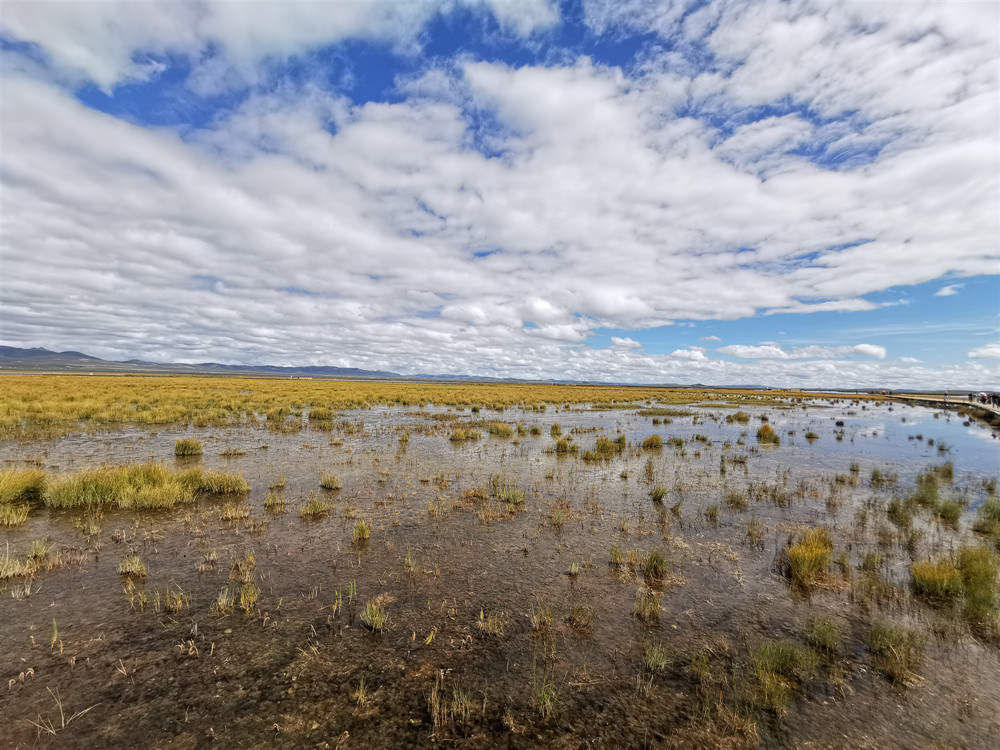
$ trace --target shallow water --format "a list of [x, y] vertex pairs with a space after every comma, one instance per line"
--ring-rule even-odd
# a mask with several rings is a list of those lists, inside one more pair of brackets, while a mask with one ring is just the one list
[[[179, 468], [192, 463], [172, 458], [175, 439], [196, 436], [206, 445], [200, 466], [242, 473], [251, 483], [249, 522], [220, 521], [222, 502], [206, 499], [187, 509], [145, 514], [106, 512], [100, 535], [88, 539], [73, 525], [81, 513], [36, 510], [25, 526], [0, 533], [22, 557], [32, 539], [45, 538], [63, 564], [35, 575], [28, 595], [9, 582], [0, 593], [0, 677], [15, 680], [0, 701], [3, 746], [357, 747], [453, 744], [472, 746], [751, 746], [726, 720], [728, 710], [753, 719], [765, 747], [991, 747], [1000, 733], [1000, 670], [995, 647], [981, 644], [957, 619], [914, 600], [906, 590], [908, 564], [975, 540], [969, 525], [1000, 469], [1000, 444], [988, 429], [924, 407], [844, 401], [748, 408], [749, 424], [725, 423], [732, 410], [713, 404], [659, 426], [634, 411], [458, 412], [461, 421], [495, 420], [540, 427], [541, 437], [493, 438], [458, 444], [449, 441], [452, 424], [427, 417], [447, 409], [376, 409], [341, 413], [335, 429], [278, 434], [259, 428], [138, 430], [66, 437], [47, 443], [0, 445], [0, 459], [10, 466], [32, 461], [57, 474], [109, 463], [158, 460]], [[795, 679], [786, 714], [757, 706], [750, 648], [766, 639], [787, 638], [802, 644], [805, 621], [820, 613], [832, 618], [844, 635], [839, 658]], [[883, 552], [882, 577], [894, 592], [874, 602], [858, 594], [858, 574], [830, 574], [828, 583], [808, 596], [790, 589], [777, 560], [796, 524], [828, 526], [852, 571], [867, 550]], [[918, 472], [951, 460], [956, 479], [943, 493], [966, 503], [958, 532], [919, 517], [909, 550], [900, 537], [886, 546], [877, 539], [888, 499], [911, 493]], [[923, 662], [909, 689], [891, 686], [874, 668], [865, 643], [872, 618], [910, 624], [928, 634]], [[607, 566], [611, 544], [641, 556], [660, 549], [670, 563], [668, 579], [650, 583], [662, 606], [659, 624], [643, 623], [632, 612], [644, 575]], [[253, 552], [261, 598], [251, 613], [215, 614], [211, 605], [229, 577], [231, 562]], [[493, 475], [505, 476], [527, 494], [523, 511], [508, 519], [484, 520], [465, 491], [487, 484]], [[630, 448], [607, 463], [547, 454], [554, 422], [584, 451], [600, 436], [626, 435]], [[139, 552], [151, 571], [142, 586], [151, 598], [141, 610], [124, 595], [118, 564], [130, 548]], [[390, 624], [383, 634], [371, 633], [358, 619], [365, 601], [383, 595]], [[745, 510], [728, 509], [724, 493], [768, 487], [785, 498], [781, 505], [751, 497]], [[428, 701], [437, 680], [447, 704], [459, 692], [470, 703], [457, 716], [433, 712]], [[636, 447], [652, 432], [685, 440], [684, 450], [644, 451]], [[191, 604], [173, 615], [152, 603], [170, 587], [184, 591]], [[263, 502], [277, 476], [286, 476], [284, 515], [266, 511]], [[299, 509], [313, 494], [332, 503], [332, 513], [315, 521], [300, 518]], [[668, 667], [655, 673], [644, 666], [644, 650], [655, 642], [668, 647]], [[754, 438], [764, 414], [781, 438], [781, 447], [761, 448]], [[896, 489], [872, 489], [868, 481], [874, 468], [900, 476]], [[359, 548], [350, 536], [360, 518], [372, 519], [372, 539]], [[530, 615], [548, 606], [555, 620], [546, 633], [534, 633]], [[321, 471], [339, 475], [344, 489], [329, 493], [318, 486]], [[479, 624], [493, 614], [501, 621], [503, 634], [490, 634]], [[668, 488], [662, 505], [649, 497], [654, 484]], [[763, 527], [760, 541], [747, 539], [752, 518]], [[576, 607], [588, 629], [569, 621]], [[362, 678], [372, 696], [356, 698]], [[866, 508], [870, 519], [860, 526], [856, 513]], [[704, 511], [718, 504], [717, 525]], [[707, 668], [691, 668], [700, 653]]]

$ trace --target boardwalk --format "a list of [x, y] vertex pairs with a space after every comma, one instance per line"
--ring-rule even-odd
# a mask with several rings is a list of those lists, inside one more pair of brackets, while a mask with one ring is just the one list
[[969, 402], [966, 393], [963, 398], [958, 395], [948, 395], [939, 393], [935, 394], [894, 395], [890, 398], [894, 400], [946, 409], [954, 409], [958, 407], [978, 409], [1000, 417], [1000, 407], [994, 405]]

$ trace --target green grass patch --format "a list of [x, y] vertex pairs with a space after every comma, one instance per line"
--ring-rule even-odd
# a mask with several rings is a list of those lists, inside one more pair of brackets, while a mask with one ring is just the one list
[[70, 508], [94, 506], [133, 510], [163, 509], [194, 502], [199, 495], [210, 494], [221, 495], [244, 494], [250, 490], [249, 484], [241, 475], [206, 471], [199, 468], [176, 472], [169, 471], [162, 463], [149, 463], [136, 465], [110, 466], [85, 470], [77, 474], [50, 479], [44, 500], [47, 505], [54, 508]]
[[826, 572], [830, 565], [833, 547], [828, 528], [823, 527], [810, 528], [799, 536], [799, 540], [788, 548], [788, 575], [792, 583], [803, 588], [809, 588], [819, 582]]
[[663, 441], [661, 436], [657, 434], [652, 434], [643, 440], [642, 444], [642, 448], [646, 450], [660, 450], [663, 446]]
[[43, 500], [47, 481], [45, 472], [40, 469], [27, 469], [25, 470], [0, 470], [0, 505], [15, 504], [38, 504]]
[[912, 587], [915, 595], [929, 599], [940, 601], [957, 597], [961, 595], [963, 590], [963, 585], [961, 572], [951, 560], [942, 559], [935, 561], [923, 561], [911, 564]]
[[203, 454], [203, 446], [200, 440], [193, 438], [183, 438], [175, 441], [174, 453], [176, 457], [184, 457], [199, 456]]
[[922, 658], [923, 645], [921, 636], [915, 631], [885, 623], [872, 623], [869, 634], [869, 650], [873, 656], [876, 668], [895, 684], [905, 684], [910, 682]]

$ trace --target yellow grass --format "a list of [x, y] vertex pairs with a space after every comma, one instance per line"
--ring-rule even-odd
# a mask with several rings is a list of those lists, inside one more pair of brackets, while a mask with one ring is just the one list
[[800, 537], [799, 541], [788, 548], [789, 576], [792, 582], [806, 588], [818, 582], [830, 565], [833, 546], [828, 529], [824, 527], [810, 528]]
[[171, 507], [192, 502], [201, 494], [237, 494], [249, 492], [249, 483], [240, 475], [205, 471], [199, 468], [176, 472], [159, 463], [136, 464], [138, 465], [106, 466], [82, 471], [78, 473], [49, 479], [43, 499], [46, 505], [56, 508], [95, 507], [112, 507], [129, 510], [145, 510]]
[[[638, 405], [648, 400], [660, 404], [712, 402], [765, 404], [751, 391], [576, 385], [491, 383], [428, 383], [327, 380], [298, 380], [244, 377], [31, 375], [3, 374], [0, 389], [0, 439], [30, 439], [93, 429], [118, 429], [125, 425], [159, 425], [226, 426], [244, 423], [267, 423], [269, 413], [278, 421], [307, 409], [341, 410], [382, 405], [416, 406], [422, 403], [463, 409], [483, 405], [497, 410], [520, 404], [530, 407], [564, 404], [626, 402]], [[781, 398], [807, 396], [797, 391], [768, 392], [768, 403]]]

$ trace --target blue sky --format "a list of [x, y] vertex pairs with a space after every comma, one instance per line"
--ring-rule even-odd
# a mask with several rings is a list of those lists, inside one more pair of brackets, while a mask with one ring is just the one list
[[103, 357], [261, 364], [330, 364], [401, 372], [645, 382], [760, 383], [822, 387], [1000, 387], [1000, 21], [997, 4], [873, 3], [581, 2], [259, 3], [22, 3], [14, 0], [0, 14], [3, 90], [2, 343], [77, 349]]

